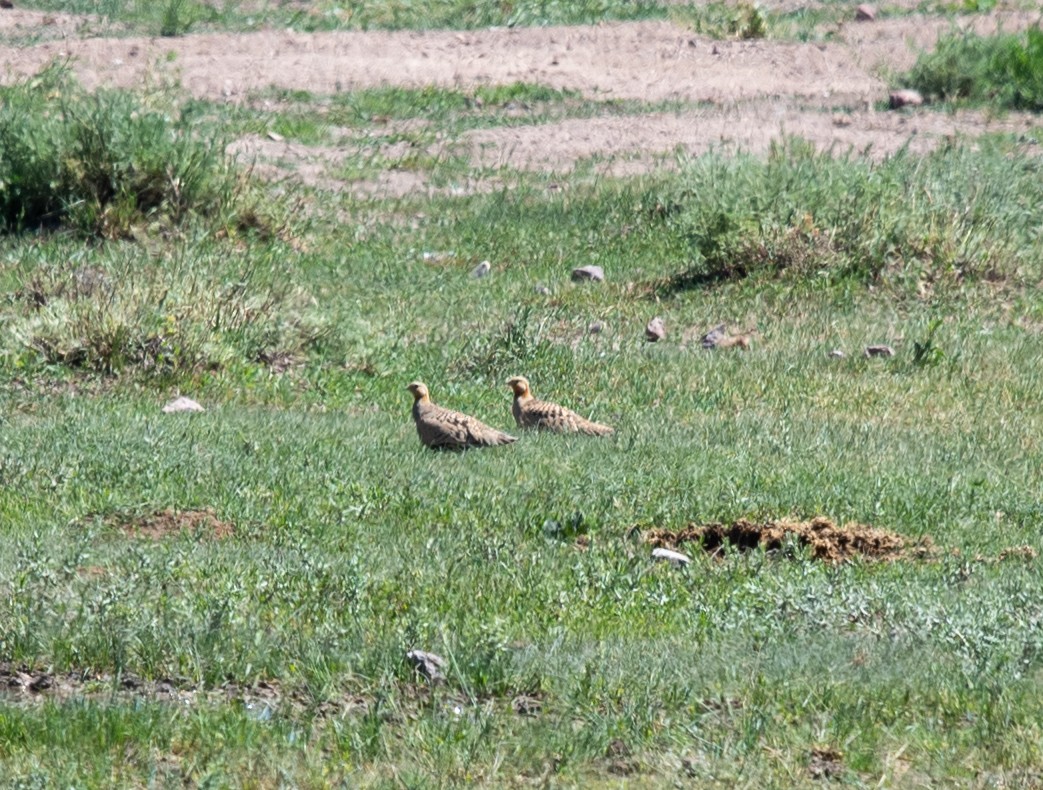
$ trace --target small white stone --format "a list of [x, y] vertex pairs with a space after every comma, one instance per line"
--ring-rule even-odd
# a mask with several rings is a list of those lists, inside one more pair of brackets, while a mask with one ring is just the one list
[[860, 4], [855, 11], [855, 19], [862, 22], [873, 21], [876, 17], [876, 10], [874, 6], [867, 4]]
[[828, 356], [831, 358], [835, 358], [839, 359], [845, 357], [845, 353], [839, 349], [834, 349], [830, 351]]
[[866, 347], [864, 353], [866, 358], [877, 357], [893, 357], [895, 353], [893, 349], [887, 345], [871, 345]]
[[711, 349], [716, 348], [719, 343], [727, 336], [726, 331], [725, 324], [721, 323], [709, 332], [702, 336], [701, 341], [702, 348]]
[[661, 317], [656, 316], [647, 323], [645, 330], [645, 337], [648, 342], [656, 342], [666, 337], [666, 332], [665, 325]]
[[909, 106], [921, 106], [924, 102], [923, 97], [919, 92], [912, 89], [901, 89], [890, 93], [889, 98], [889, 104], [892, 109], [897, 109]]
[[653, 560], [666, 561], [676, 566], [684, 566], [689, 564], [692, 560], [686, 555], [679, 552], [663, 548], [653, 548], [652, 553]]
[[194, 412], [202, 412], [206, 410], [197, 402], [187, 397], [181, 396], [167, 403], [161, 410], [165, 413]]
[[470, 275], [474, 278], [482, 278], [488, 275], [491, 270], [491, 263], [487, 260], [480, 262], [472, 271]]
[[424, 651], [416, 650], [407, 652], [406, 657], [413, 665], [416, 670], [430, 680], [436, 682], [445, 680], [444, 671], [447, 666], [445, 659], [436, 654]]
[[605, 277], [602, 267], [593, 265], [579, 267], [572, 270], [571, 277], [572, 281], [590, 281], [599, 282], [604, 281]]

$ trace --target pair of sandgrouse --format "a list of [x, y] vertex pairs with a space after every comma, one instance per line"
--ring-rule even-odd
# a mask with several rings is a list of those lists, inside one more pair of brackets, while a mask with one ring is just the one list
[[[517, 438], [489, 426], [474, 417], [439, 406], [431, 401], [427, 387], [423, 382], [415, 381], [407, 385], [414, 397], [412, 413], [421, 443], [430, 448], [460, 450], [475, 447], [495, 446], [514, 442]], [[562, 406], [533, 398], [527, 378], [517, 376], [506, 381], [515, 394], [512, 409], [518, 427], [540, 429], [563, 433], [579, 433], [596, 436], [605, 436], [614, 432], [611, 427], [590, 421]]]

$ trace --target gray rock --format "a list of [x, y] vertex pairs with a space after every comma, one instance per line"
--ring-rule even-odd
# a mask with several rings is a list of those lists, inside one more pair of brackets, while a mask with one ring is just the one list
[[871, 345], [866, 347], [864, 352], [865, 358], [878, 357], [893, 357], [895, 353], [892, 347], [880, 344], [882, 345]]
[[541, 295], [547, 296], [551, 295], [551, 290], [543, 284], [537, 284], [534, 289], [534, 292]]
[[921, 106], [924, 102], [923, 97], [918, 91], [911, 89], [901, 89], [890, 93], [889, 98], [889, 104], [891, 109], [897, 109], [909, 106]]
[[489, 261], [485, 259], [472, 270], [471, 275], [474, 278], [482, 278], [488, 275], [491, 271], [491, 265]]
[[657, 342], [666, 337], [666, 330], [663, 320], [657, 316], [648, 322], [645, 328], [645, 337], [648, 342]]
[[167, 403], [161, 410], [165, 413], [196, 412], [202, 412], [206, 410], [197, 402], [187, 397], [181, 396]]
[[572, 270], [570, 278], [574, 281], [590, 281], [599, 282], [604, 281], [605, 278], [603, 270], [600, 266], [590, 265], [581, 267]]
[[436, 654], [417, 650], [407, 652], [406, 657], [413, 665], [415, 670], [433, 682], [441, 682], [445, 680], [444, 671], [447, 665], [445, 660]]
[[588, 333], [593, 334], [600, 334], [604, 330], [605, 326], [603, 322], [597, 320], [590, 323], [588, 327]]
[[839, 349], [834, 349], [829, 352], [828, 356], [831, 358], [841, 359], [845, 357], [845, 353]]
[[860, 4], [855, 10], [855, 20], [862, 22], [875, 20], [877, 11], [875, 7], [869, 4]]
[[726, 331], [725, 324], [722, 323], [703, 336], [701, 342], [702, 347], [708, 349], [713, 349], [727, 336]]

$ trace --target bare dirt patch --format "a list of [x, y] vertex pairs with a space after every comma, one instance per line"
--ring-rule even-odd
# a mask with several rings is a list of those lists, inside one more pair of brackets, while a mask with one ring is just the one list
[[[243, 99], [250, 92], [273, 86], [326, 93], [391, 85], [407, 87], [462, 87], [527, 82], [580, 91], [586, 96], [657, 101], [669, 99], [718, 102], [759, 96], [852, 97], [879, 96], [884, 84], [875, 72], [881, 68], [904, 69], [913, 63], [918, 50], [932, 46], [940, 34], [953, 30], [995, 31], [1000, 25], [1009, 32], [1038, 23], [1038, 13], [1010, 12], [950, 19], [915, 16], [841, 25], [829, 43], [802, 43], [763, 40], [714, 42], [667, 21], [467, 31], [296, 33], [285, 29], [236, 34], [202, 34], [171, 38], [89, 38], [70, 30], [69, 38], [32, 47], [0, 47], [0, 63], [10, 75], [33, 73], [53, 58], [69, 58], [87, 87], [100, 85], [137, 86], [148, 72], [161, 69], [178, 77], [192, 95], [216, 99]], [[47, 15], [18, 12], [23, 25], [42, 24]]]
[[640, 156], [646, 171], [652, 165], [674, 169], [682, 156], [698, 156], [711, 151], [763, 153], [779, 140], [795, 135], [819, 148], [867, 155], [878, 160], [907, 146], [912, 153], [925, 153], [943, 142], [990, 132], [1023, 132], [1032, 129], [1039, 120], [1030, 115], [1012, 114], [1000, 119], [979, 111], [962, 111], [951, 114], [927, 110], [917, 115], [876, 111], [871, 108], [837, 114], [816, 109], [796, 108], [776, 99], [677, 113], [659, 113], [628, 117], [607, 117], [566, 121], [549, 125], [483, 129], [466, 134], [464, 142], [472, 147], [471, 160], [486, 167], [505, 166], [534, 170], [566, 170], [593, 153], [612, 159], [596, 169], [607, 174], [624, 175], [635, 169], [633, 157]]
[[690, 525], [680, 530], [653, 529], [644, 534], [644, 540], [654, 546], [673, 549], [685, 543], [696, 543], [707, 553], [717, 556], [733, 551], [745, 552], [757, 549], [776, 552], [794, 545], [807, 549], [813, 558], [834, 564], [857, 558], [888, 561], [931, 556], [935, 550], [929, 536], [912, 542], [895, 533], [863, 524], [852, 523], [839, 527], [826, 517], [817, 517], [809, 521], [794, 521], [782, 520], [757, 523], [746, 520], [739, 520], [731, 524]]
[[231, 523], [218, 519], [213, 510], [209, 508], [198, 510], [179, 510], [169, 508], [147, 515], [139, 516], [123, 515], [111, 516], [105, 522], [131, 538], [143, 538], [157, 541], [185, 533], [216, 540], [228, 538], [234, 534], [234, 527]]
[[[0, 83], [34, 73], [54, 59], [68, 61], [86, 87], [176, 84], [190, 96], [255, 105], [257, 92], [274, 87], [322, 94], [381, 87], [423, 88], [432, 86], [470, 91], [479, 86], [526, 82], [579, 93], [587, 100], [677, 101], [689, 106], [679, 112], [602, 117], [477, 130], [443, 142], [430, 154], [463, 151], [478, 167], [568, 171], [584, 160], [596, 159], [596, 173], [623, 176], [676, 167], [675, 153], [695, 156], [711, 150], [760, 152], [784, 136], [800, 136], [818, 147], [883, 156], [907, 144], [919, 153], [947, 139], [990, 131], [1016, 131], [1032, 127], [1039, 119], [1015, 114], [996, 119], [979, 113], [875, 112], [873, 108], [888, 95], [887, 75], [906, 69], [943, 34], [969, 30], [981, 33], [1020, 30], [1039, 23], [1039, 13], [997, 9], [992, 13], [956, 17], [900, 15], [867, 22], [828, 22], [828, 42], [712, 40], [668, 21], [466, 31], [300, 33], [277, 29], [238, 34], [212, 33], [163, 38], [113, 36], [97, 18], [14, 10], [0, 13]], [[232, 149], [254, 164], [256, 174], [336, 190], [345, 185], [362, 197], [395, 197], [418, 194], [466, 194], [504, 187], [499, 175], [463, 176], [448, 187], [431, 187], [425, 172], [396, 166], [394, 152], [380, 150], [362, 133], [350, 136], [333, 129], [328, 145], [304, 146], [292, 141], [240, 140]], [[347, 159], [361, 154], [383, 164], [381, 176], [354, 179], [335, 170]], [[770, 0], [768, 7], [789, 10], [817, 5], [814, 1]]]
[[250, 714], [263, 720], [277, 713], [285, 715], [310, 710], [320, 716], [349, 713], [365, 710], [370, 702], [363, 697], [347, 692], [317, 704], [300, 689], [285, 687], [276, 680], [261, 680], [245, 683], [229, 680], [216, 687], [206, 688], [182, 678], [163, 678], [151, 681], [127, 672], [119, 676], [87, 670], [79, 671], [55, 672], [43, 668], [0, 661], [0, 700], [30, 705], [47, 701], [96, 700], [106, 703], [139, 700], [188, 706], [239, 703]]
[[835, 748], [827, 747], [815, 747], [809, 752], [808, 773], [810, 778], [818, 780], [838, 777], [844, 772], [843, 753]]

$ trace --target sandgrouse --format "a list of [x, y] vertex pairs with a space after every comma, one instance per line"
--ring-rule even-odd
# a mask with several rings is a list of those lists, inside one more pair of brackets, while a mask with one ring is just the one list
[[439, 406], [430, 400], [428, 387], [420, 381], [414, 381], [406, 387], [412, 392], [414, 399], [412, 414], [420, 440], [428, 448], [461, 450], [473, 447], [495, 446], [515, 442], [517, 438], [486, 425], [474, 417]]
[[528, 380], [520, 375], [507, 380], [507, 385], [511, 387], [515, 396], [512, 407], [512, 411], [518, 426], [524, 428], [535, 428], [564, 433], [580, 433], [593, 436], [607, 436], [615, 431], [609, 426], [593, 422], [560, 405], [535, 399], [531, 392]]

